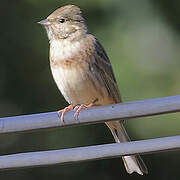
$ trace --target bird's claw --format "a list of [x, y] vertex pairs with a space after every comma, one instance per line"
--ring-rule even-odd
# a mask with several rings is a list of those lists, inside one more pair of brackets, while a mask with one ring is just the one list
[[75, 109], [73, 105], [70, 105], [61, 110], [58, 111], [58, 115], [60, 118], [62, 123], [64, 123], [64, 119], [65, 115], [68, 111], [70, 111], [74, 109], [76, 110], [74, 115], [75, 119], [78, 119], [79, 114], [82, 109], [84, 109], [94, 106], [94, 105], [98, 99], [95, 99], [93, 102], [88, 105], [83, 104], [75, 106]]
[[82, 104], [83, 105], [78, 105], [75, 107], [76, 111], [74, 115], [75, 118], [78, 119], [79, 114], [82, 109], [84, 109], [94, 106], [94, 103], [92, 103], [88, 105]]
[[73, 108], [73, 105], [70, 105], [68, 106], [63, 109], [58, 111], [58, 115], [60, 118], [62, 123], [64, 123], [64, 117], [67, 112], [73, 110], [74, 106]]

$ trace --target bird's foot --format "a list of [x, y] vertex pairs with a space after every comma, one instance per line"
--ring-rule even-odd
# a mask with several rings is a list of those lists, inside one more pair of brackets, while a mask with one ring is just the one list
[[83, 105], [78, 105], [75, 107], [76, 111], [74, 116], [77, 118], [78, 118], [79, 114], [82, 109], [84, 109], [94, 106], [95, 104], [98, 100], [99, 99], [95, 99], [93, 102], [88, 105], [82, 104]]
[[67, 112], [73, 110], [74, 106], [73, 108], [73, 105], [70, 105], [68, 106], [63, 109], [58, 111], [58, 114], [61, 120], [61, 122], [64, 122], [64, 117]]

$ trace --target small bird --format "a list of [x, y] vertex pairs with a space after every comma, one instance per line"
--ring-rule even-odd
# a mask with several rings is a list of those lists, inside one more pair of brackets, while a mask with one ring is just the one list
[[[59, 89], [66, 100], [71, 105], [58, 112], [61, 113], [61, 119], [63, 122], [65, 113], [75, 108], [76, 106], [76, 115], [78, 115], [82, 109], [95, 106], [119, 103], [121, 102], [121, 98], [120, 94], [110, 61], [104, 49], [98, 40], [93, 35], [89, 33], [85, 20], [82, 16], [80, 8], [74, 5], [66, 5], [56, 10], [45, 19], [39, 22], [39, 23], [45, 27], [49, 39], [50, 47], [50, 65], [53, 77]], [[149, 172], [148, 171], [143, 161], [139, 155], [134, 156], [123, 156], [122, 158], [126, 169], [129, 174], [136, 172], [142, 175]], [[123, 121], [112, 121], [106, 123], [117, 143], [131, 141], [123, 125]]]

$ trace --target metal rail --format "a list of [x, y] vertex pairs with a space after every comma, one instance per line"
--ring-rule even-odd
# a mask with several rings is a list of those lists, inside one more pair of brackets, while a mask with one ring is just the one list
[[180, 112], [180, 95], [176, 95], [178, 96], [174, 96], [159, 98], [153, 98], [155, 99], [137, 101], [103, 106], [94, 107], [81, 111], [77, 120], [74, 116], [74, 112], [72, 110], [66, 114], [64, 123], [63, 124], [58, 116], [57, 112], [53, 112], [36, 114], [19, 116], [9, 117], [0, 118], [0, 134], [5, 133], [24, 131], [37, 130], [47, 128], [58, 128], [67, 126], [80, 125], [84, 125], [96, 123], [102, 123], [107, 121], [118, 120], [131, 119], [139, 117], [149, 116], [176, 112]]
[[50, 165], [57, 164], [61, 164], [93, 160], [109, 158], [118, 157], [126, 155], [140, 154], [155, 153], [164, 151], [175, 150], [180, 149], [180, 136], [171, 136], [173, 137], [168, 137], [152, 139], [147, 140], [135, 141], [124, 143], [118, 143], [102, 145], [91, 146], [75, 148], [58, 150], [45, 151], [35, 152], [21, 153], [17, 154], [0, 156], [0, 169], [7, 169], [20, 168]]

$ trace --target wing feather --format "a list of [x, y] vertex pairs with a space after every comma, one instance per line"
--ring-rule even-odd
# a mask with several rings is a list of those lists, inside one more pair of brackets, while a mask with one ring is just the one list
[[106, 88], [110, 96], [114, 99], [115, 103], [121, 102], [121, 98], [117, 83], [113, 72], [112, 66], [108, 57], [104, 49], [101, 44], [100, 44], [98, 40], [95, 40], [94, 44], [95, 46], [94, 57], [95, 57], [91, 64], [91, 68], [90, 69], [95, 72], [94, 73], [98, 73], [98, 75], [96, 74], [100, 79], [103, 84]]

